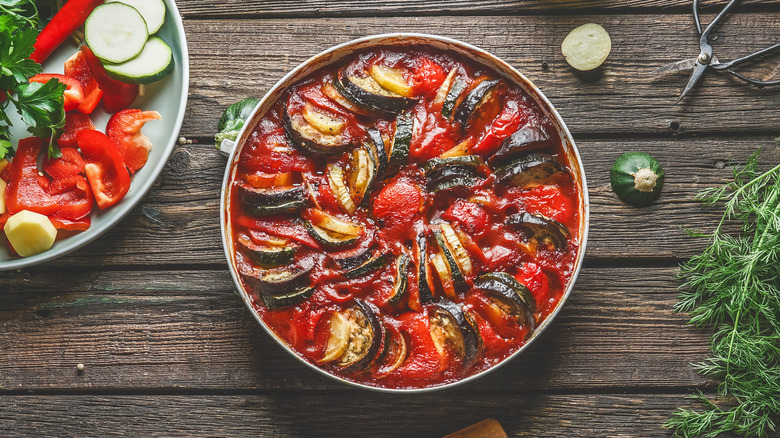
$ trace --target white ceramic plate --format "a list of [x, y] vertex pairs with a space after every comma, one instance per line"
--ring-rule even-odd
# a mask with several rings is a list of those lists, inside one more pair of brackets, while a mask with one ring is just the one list
[[[173, 52], [175, 66], [171, 75], [155, 83], [146, 85], [144, 95], [137, 98], [131, 107], [146, 110], [157, 110], [162, 116], [162, 120], [149, 122], [143, 129], [143, 133], [149, 136], [154, 146], [150, 153], [148, 163], [134, 175], [129, 192], [119, 203], [104, 211], [98, 209], [97, 204], [93, 207], [91, 227], [87, 230], [58, 239], [50, 250], [30, 257], [22, 258], [12, 255], [4, 236], [0, 237], [0, 271], [27, 267], [50, 261], [69, 253], [94, 240], [118, 223], [137, 205], [149, 190], [163, 169], [177, 141], [185, 112], [189, 81], [189, 68], [187, 46], [181, 18], [173, 0], [165, 0], [167, 9], [165, 22], [157, 35], [169, 45]], [[64, 62], [79, 48], [70, 38], [43, 63], [43, 71], [47, 73], [63, 73]], [[15, 111], [9, 108], [15, 126], [12, 131], [14, 142], [29, 135]], [[110, 116], [99, 105], [91, 117], [97, 129], [103, 131]]]

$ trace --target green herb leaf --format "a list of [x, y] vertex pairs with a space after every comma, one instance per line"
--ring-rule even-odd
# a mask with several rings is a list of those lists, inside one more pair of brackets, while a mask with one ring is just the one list
[[13, 151], [12, 145], [10, 141], [0, 139], [0, 159], [2, 159], [12, 155]]
[[12, 90], [18, 85], [27, 82], [28, 78], [36, 74], [41, 72], [41, 66], [29, 58], [33, 51], [33, 46], [37, 36], [37, 29], [28, 27], [13, 33], [8, 29], [0, 30], [0, 89], [5, 90]]

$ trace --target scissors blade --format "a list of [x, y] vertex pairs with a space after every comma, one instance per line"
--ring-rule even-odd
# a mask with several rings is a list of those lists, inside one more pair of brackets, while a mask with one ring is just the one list
[[695, 58], [691, 58], [670, 63], [661, 67], [655, 69], [650, 72], [652, 75], [659, 76], [671, 73], [692, 69], [696, 64], [697, 58], [693, 57]]
[[702, 64], [697, 60], [695, 64], [694, 69], [688, 82], [684, 90], [678, 99], [677, 103], [679, 104], [682, 99], [688, 94], [699, 81], [710, 64]]

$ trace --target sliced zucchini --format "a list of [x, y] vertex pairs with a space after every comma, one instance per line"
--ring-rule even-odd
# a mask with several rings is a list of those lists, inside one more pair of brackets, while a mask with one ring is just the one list
[[255, 269], [250, 272], [241, 272], [241, 275], [247, 287], [260, 295], [279, 296], [286, 295], [309, 285], [309, 274], [313, 268], [314, 263], [307, 263], [306, 265], [296, 268], [287, 267], [270, 269], [266, 270], [262, 269]]
[[351, 146], [351, 142], [345, 133], [335, 134], [327, 134], [322, 132], [310, 124], [301, 113], [291, 114], [285, 109], [283, 119], [286, 132], [290, 139], [290, 143], [297, 149], [306, 154], [330, 156], [341, 154]]
[[518, 159], [505, 166], [495, 170], [497, 184], [498, 183], [530, 188], [545, 184], [555, 176], [567, 170], [551, 155], [547, 154], [531, 154]]
[[357, 242], [358, 238], [357, 236], [342, 235], [337, 233], [330, 232], [314, 225], [308, 221], [304, 221], [304, 225], [307, 231], [312, 237], [315, 240], [326, 248], [338, 248], [347, 247], [353, 245]]
[[476, 170], [483, 162], [479, 156], [475, 155], [463, 155], [465, 156], [460, 156], [444, 158], [436, 158], [429, 160], [421, 165], [426, 176], [428, 176], [435, 172], [447, 167], [454, 165], [471, 168]]
[[118, 64], [104, 64], [104, 67], [109, 77], [126, 83], [146, 84], [158, 81], [169, 75], [174, 70], [174, 62], [173, 53], [169, 46], [159, 38], [154, 36], [149, 38], [140, 54], [133, 58], [125, 62]]
[[309, 287], [305, 287], [286, 295], [278, 296], [273, 296], [261, 295], [261, 298], [268, 309], [272, 310], [280, 308], [294, 306], [304, 301], [310, 297], [316, 289], [310, 285]]
[[406, 293], [408, 284], [408, 268], [410, 263], [410, 259], [406, 253], [402, 253], [396, 258], [395, 267], [395, 271], [392, 292], [388, 301], [389, 304], [393, 305], [398, 303]]
[[497, 95], [494, 91], [496, 90], [499, 84], [499, 80], [483, 80], [470, 91], [458, 106], [453, 116], [453, 120], [460, 123], [462, 127], [468, 126], [471, 118], [479, 114], [481, 107], [490, 104]]
[[164, 22], [166, 13], [166, 9], [164, 1], [160, 0], [109, 0], [105, 2], [107, 3], [118, 1], [133, 7], [142, 15], [147, 26], [148, 34], [151, 35], [157, 32], [162, 26]]
[[345, 213], [351, 214], [356, 211], [357, 207], [351, 196], [350, 192], [345, 183], [343, 170], [339, 165], [332, 163], [327, 165], [328, 175], [328, 179], [329, 185], [339, 205]]
[[[465, 278], [466, 274], [459, 265], [453, 252], [450, 248], [443, 234], [443, 231], [437, 230], [433, 230], [433, 233], [449, 272], [455, 292], [463, 293], [469, 288]], [[458, 239], [454, 235], [454, 231], [450, 228], [456, 240]]]
[[427, 260], [427, 242], [424, 232], [417, 235], [414, 244], [414, 261], [416, 265], [417, 279], [419, 295], [421, 303], [425, 303], [433, 300], [433, 294], [429, 282], [430, 269]]
[[552, 138], [543, 127], [533, 126], [528, 125], [520, 129], [504, 140], [499, 148], [488, 160], [488, 164], [494, 169], [509, 161], [518, 155], [552, 146]]
[[467, 188], [471, 187], [479, 183], [482, 179], [474, 177], [466, 176], [458, 177], [447, 180], [445, 180], [431, 186], [430, 191], [435, 194], [452, 189]]
[[394, 113], [398, 113], [406, 109], [415, 103], [415, 100], [395, 93], [384, 88], [373, 78], [369, 75], [364, 77], [354, 76], [347, 76], [341, 75], [340, 81], [344, 91], [344, 96], [359, 105], [384, 112]]
[[369, 70], [369, 75], [383, 88], [393, 93], [407, 98], [412, 97], [412, 88], [404, 79], [402, 71], [377, 64], [373, 64]]
[[537, 309], [536, 301], [533, 295], [528, 288], [511, 275], [505, 272], [489, 272], [479, 276], [474, 285], [481, 289], [488, 290], [497, 288], [496, 281], [508, 286], [512, 291], [516, 293], [523, 305], [529, 309], [531, 313], [535, 313]]
[[289, 244], [285, 246], [259, 245], [252, 242], [247, 235], [240, 235], [237, 240], [243, 251], [249, 258], [259, 266], [263, 268], [271, 268], [291, 264], [298, 246], [294, 244]]
[[386, 336], [385, 338], [386, 352], [382, 358], [378, 368], [374, 375], [377, 377], [382, 377], [398, 369], [405, 361], [408, 355], [408, 347], [406, 339], [401, 332], [389, 327], [385, 327]]
[[546, 217], [540, 214], [535, 214], [524, 212], [512, 215], [507, 220], [507, 224], [512, 225], [526, 232], [532, 240], [543, 243], [552, 248], [564, 250], [567, 248], [567, 244], [570, 234], [566, 226], [557, 221]]
[[301, 115], [305, 121], [323, 134], [332, 135], [337, 135], [343, 132], [346, 125], [346, 121], [337, 115], [325, 111], [314, 106], [314, 105], [307, 101], [304, 105]]
[[455, 165], [451, 165], [434, 172], [430, 172], [426, 186], [430, 191], [445, 182], [456, 179], [477, 179], [473, 169], [465, 166]]
[[441, 230], [444, 241], [454, 257], [457, 264], [461, 271], [467, 276], [471, 275], [473, 271], [473, 267], [471, 259], [467, 250], [466, 250], [456, 232], [450, 224], [446, 223], [441, 223]]
[[376, 185], [384, 178], [388, 165], [388, 157], [385, 148], [385, 144], [381, 134], [377, 129], [369, 128], [367, 131], [369, 137], [369, 141], [365, 145], [368, 152], [373, 163], [375, 163], [375, 175], [373, 180], [372, 189], [377, 189]]
[[386, 265], [390, 258], [390, 253], [384, 252], [372, 258], [360, 265], [347, 271], [343, 274], [345, 277], [350, 279], [364, 276], [381, 269]]
[[333, 233], [335, 233], [352, 236], [358, 236], [363, 232], [363, 228], [361, 225], [340, 219], [322, 210], [312, 209], [307, 211], [311, 221], [315, 225]]
[[310, 219], [304, 221], [304, 225], [310, 235], [318, 242], [327, 248], [340, 248], [350, 246], [357, 242], [362, 231], [362, 227], [339, 219], [321, 210], [309, 210]]
[[365, 199], [367, 199], [370, 193], [376, 179], [377, 164], [373, 160], [368, 147], [364, 146], [355, 149], [352, 151], [350, 163], [347, 172], [347, 180], [352, 198], [355, 203], [359, 204]]
[[454, 108], [461, 94], [465, 89], [467, 85], [466, 81], [460, 77], [456, 77], [453, 81], [452, 85], [450, 88], [442, 105], [441, 113], [444, 118], [449, 120], [453, 113]]
[[244, 206], [244, 211], [247, 215], [257, 217], [267, 216], [281, 214], [289, 214], [297, 212], [301, 210], [307, 206], [307, 201], [293, 200], [281, 203], [266, 205], [249, 204], [245, 203]]
[[347, 318], [344, 313], [337, 311], [332, 313], [329, 322], [329, 329], [330, 335], [322, 358], [316, 362], [320, 364], [332, 362], [338, 359], [346, 353], [350, 338], [351, 326], [350, 322]]
[[329, 255], [340, 268], [347, 270], [349, 270], [357, 267], [369, 260], [375, 252], [375, 248], [373, 236], [373, 232], [370, 232], [369, 235], [360, 240], [354, 248], [336, 253], [330, 253]]
[[122, 3], [109, 3], [95, 7], [84, 23], [84, 34], [87, 45], [97, 57], [106, 62], [114, 64], [123, 63], [136, 57], [144, 50], [149, 35], [146, 22], [140, 12], [132, 6]]
[[457, 357], [461, 358], [465, 367], [470, 366], [477, 357], [482, 345], [482, 341], [475, 323], [472, 317], [462, 310], [460, 306], [447, 299], [441, 299], [431, 307], [428, 314], [431, 337], [438, 352], [442, 355], [446, 355], [448, 350], [453, 352]]
[[356, 300], [355, 304], [343, 311], [349, 326], [349, 336], [346, 350], [338, 359], [337, 364], [343, 368], [361, 369], [369, 365], [377, 354], [384, 338], [384, 328], [378, 317], [378, 310], [371, 304], [362, 300]]
[[388, 167], [384, 177], [393, 177], [407, 161], [413, 133], [414, 119], [414, 115], [409, 111], [398, 115], [395, 125], [393, 139], [388, 152], [387, 150], [388, 162]]
[[535, 320], [533, 314], [536, 308], [535, 299], [527, 288], [516, 280], [509, 274], [501, 272], [486, 273], [479, 277], [475, 282], [475, 288], [485, 291], [490, 299], [493, 310], [499, 313], [510, 317], [515, 320], [521, 325], [528, 325], [530, 328], [528, 335], [535, 329]]
[[308, 193], [304, 186], [284, 187], [277, 187], [257, 188], [247, 184], [240, 183], [236, 183], [240, 202], [245, 205], [273, 206], [295, 201], [306, 202], [308, 199]]
[[368, 116], [372, 115], [371, 111], [367, 110], [364, 108], [355, 104], [348, 99], [339, 90], [340, 84], [337, 80], [332, 82], [327, 82], [322, 86], [321, 91], [328, 97], [344, 108], [357, 114]]

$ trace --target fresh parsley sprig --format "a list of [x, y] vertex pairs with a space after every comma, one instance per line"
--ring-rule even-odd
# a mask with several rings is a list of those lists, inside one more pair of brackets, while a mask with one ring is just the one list
[[[722, 204], [726, 212], [712, 235], [690, 234], [710, 238], [706, 250], [681, 265], [680, 275], [685, 281], [675, 311], [690, 313], [690, 324], [715, 329], [710, 341], [712, 356], [704, 362], [694, 365], [702, 375], [722, 381], [718, 388], [718, 400], [713, 400], [700, 393], [692, 397], [702, 404], [704, 410], [680, 409], [665, 423], [679, 437], [714, 437], [724, 433], [752, 437], [765, 437], [776, 428], [775, 422], [780, 414], [780, 165], [762, 173], [758, 169], [759, 150], [749, 158], [745, 167], [734, 170], [734, 181], [721, 187], [705, 190], [698, 197], [708, 205]], [[734, 236], [723, 231], [724, 224], [735, 220], [741, 223], [741, 234]]]

